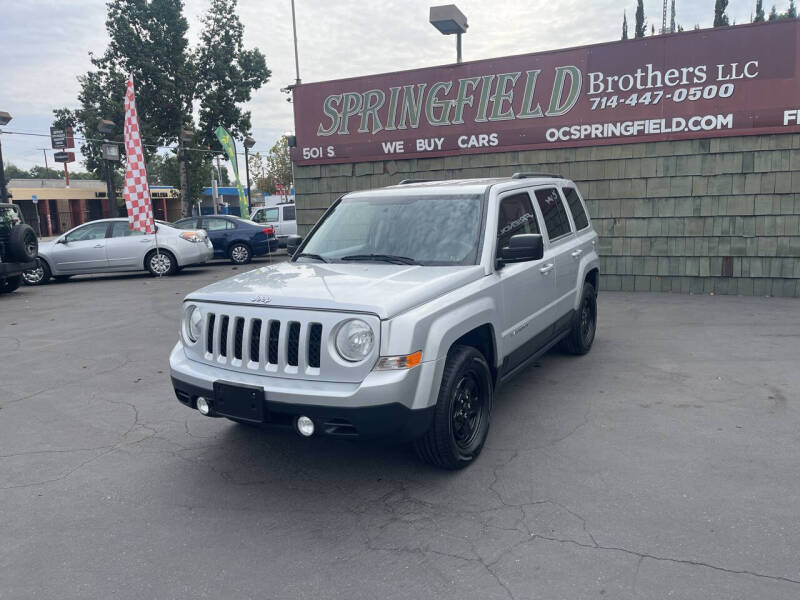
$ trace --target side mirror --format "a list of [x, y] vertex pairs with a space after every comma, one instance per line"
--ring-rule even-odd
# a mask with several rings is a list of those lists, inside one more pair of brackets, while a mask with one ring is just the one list
[[57, 240], [56, 243], [61, 244], [65, 244], [66, 246], [67, 242], [66, 237], [62, 237]]
[[536, 234], [517, 234], [510, 238], [507, 245], [501, 248], [500, 257], [504, 263], [514, 263], [538, 260], [542, 258], [544, 252], [542, 235]]

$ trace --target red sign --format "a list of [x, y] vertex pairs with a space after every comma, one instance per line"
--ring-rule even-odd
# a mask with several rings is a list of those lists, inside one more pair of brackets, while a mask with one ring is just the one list
[[295, 159], [300, 165], [440, 156], [547, 148], [800, 131], [800, 77], [798, 61], [800, 21], [790, 20], [689, 32], [373, 76], [299, 85], [294, 90], [296, 140]]

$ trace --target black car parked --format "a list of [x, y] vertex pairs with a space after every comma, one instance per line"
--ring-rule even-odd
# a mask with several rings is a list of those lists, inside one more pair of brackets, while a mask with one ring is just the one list
[[199, 217], [190, 217], [179, 220], [173, 225], [182, 229], [205, 229], [213, 245], [215, 258], [228, 258], [235, 264], [245, 264], [251, 261], [253, 256], [259, 256], [274, 252], [278, 249], [278, 241], [272, 227], [259, 224], [239, 217], [227, 215], [208, 215]]
[[22, 272], [37, 266], [38, 242], [35, 232], [30, 226], [24, 223], [21, 213], [16, 205], [1, 203], [0, 208], [0, 294], [14, 291], [18, 288], [22, 280]]

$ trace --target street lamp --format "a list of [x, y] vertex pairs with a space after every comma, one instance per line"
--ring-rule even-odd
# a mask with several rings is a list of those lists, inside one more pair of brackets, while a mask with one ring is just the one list
[[182, 130], [180, 137], [183, 147], [183, 157], [186, 185], [186, 198], [188, 203], [193, 206], [190, 195], [191, 193], [189, 167], [188, 149], [186, 145], [193, 141], [194, 133], [192, 130]]
[[430, 14], [429, 21], [435, 27], [444, 35], [457, 34], [457, 62], [459, 65], [462, 61], [462, 54], [461, 35], [467, 31], [468, 25], [466, 16], [453, 4], [430, 7]]
[[250, 213], [252, 209], [250, 186], [249, 161], [249, 149], [253, 147], [256, 143], [254, 139], [250, 137], [245, 137], [243, 143], [245, 150], [246, 175], [247, 183], [247, 193], [248, 209], [248, 213]]
[[[2, 146], [0, 141], [0, 202], [4, 203], [8, 203], [8, 194], [4, 170], [4, 166], [2, 154]], [[8, 112], [0, 111], [0, 126], [6, 126], [12, 119], [11, 115]]]
[[107, 187], [107, 197], [109, 201], [109, 217], [113, 217], [118, 216], [118, 211], [115, 186], [113, 182], [113, 168], [111, 163], [119, 160], [119, 149], [116, 143], [110, 142], [106, 137], [114, 132], [116, 126], [114, 122], [110, 120], [104, 119], [99, 121], [97, 129], [104, 137], [101, 149], [102, 158], [104, 162]]

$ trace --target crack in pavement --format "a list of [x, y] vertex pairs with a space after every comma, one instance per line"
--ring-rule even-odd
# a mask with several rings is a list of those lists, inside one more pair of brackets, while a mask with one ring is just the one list
[[599, 545], [586, 544], [570, 539], [557, 538], [545, 536], [538, 534], [533, 534], [532, 539], [539, 539], [547, 541], [573, 545], [588, 549], [606, 551], [615, 551], [638, 557], [638, 558], [684, 565], [706, 568], [725, 573], [737, 575], [747, 575], [759, 578], [785, 582], [800, 585], [800, 580], [777, 575], [771, 575], [744, 569], [735, 569], [723, 567], [702, 561], [675, 558], [655, 555], [636, 551], [620, 547]]

